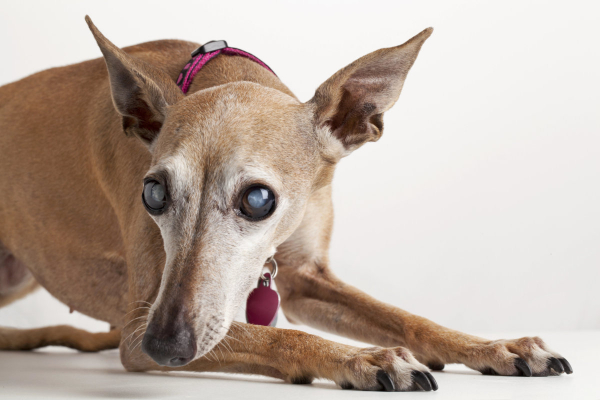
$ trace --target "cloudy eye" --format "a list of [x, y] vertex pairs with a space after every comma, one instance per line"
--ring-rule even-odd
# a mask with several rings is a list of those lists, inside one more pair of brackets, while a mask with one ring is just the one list
[[246, 190], [242, 198], [240, 209], [241, 212], [252, 220], [257, 220], [262, 219], [270, 215], [275, 210], [275, 195], [270, 189], [264, 186], [257, 186], [259, 185], [250, 187]]
[[162, 184], [155, 180], [147, 180], [144, 185], [143, 195], [142, 196], [144, 204], [147, 209], [151, 214], [155, 215], [162, 214], [166, 208], [167, 200], [167, 196], [165, 188]]

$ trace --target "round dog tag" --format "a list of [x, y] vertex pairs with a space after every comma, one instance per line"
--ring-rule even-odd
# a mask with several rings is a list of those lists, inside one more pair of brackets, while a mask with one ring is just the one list
[[266, 279], [260, 279], [257, 287], [250, 294], [247, 300], [246, 311], [246, 319], [248, 323], [267, 326], [275, 326], [277, 319], [277, 314], [279, 307], [280, 299], [278, 293], [271, 288], [271, 274], [265, 273], [264, 275]]

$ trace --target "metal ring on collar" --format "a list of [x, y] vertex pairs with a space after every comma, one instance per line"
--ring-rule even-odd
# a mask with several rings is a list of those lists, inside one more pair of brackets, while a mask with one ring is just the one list
[[[273, 279], [276, 277], [278, 270], [278, 266], [274, 256], [272, 256], [265, 262], [268, 263], [270, 262], [272, 266], [271, 279]], [[265, 274], [261, 274], [261, 279], [266, 280], [268, 279], [263, 275]]]

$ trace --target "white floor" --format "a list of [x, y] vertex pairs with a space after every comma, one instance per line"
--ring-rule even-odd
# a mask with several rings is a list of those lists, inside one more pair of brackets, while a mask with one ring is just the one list
[[[126, 373], [120, 365], [117, 351], [109, 351], [95, 354], [86, 354], [55, 348], [32, 352], [0, 352], [0, 399], [63, 399], [67, 398], [88, 399], [238, 399], [270, 399], [281, 398], [286, 400], [301, 399], [372, 398], [395, 397], [404, 399], [425, 398], [448, 399], [600, 399], [600, 392], [598, 359], [600, 355], [600, 331], [582, 331], [569, 333], [547, 333], [540, 335], [568, 359], [575, 372], [569, 376], [532, 378], [485, 376], [458, 365], [447, 366], [444, 372], [433, 373], [440, 387], [437, 392], [421, 393], [394, 393], [349, 391], [340, 389], [330, 382], [317, 381], [311, 385], [292, 385], [264, 377], [206, 373], [202, 374], [173, 373], [169, 374], [147, 373]], [[323, 336], [341, 341], [348, 341], [325, 333]], [[516, 337], [529, 333], [520, 332], [509, 336]], [[508, 335], [491, 335], [486, 337], [497, 338]]]

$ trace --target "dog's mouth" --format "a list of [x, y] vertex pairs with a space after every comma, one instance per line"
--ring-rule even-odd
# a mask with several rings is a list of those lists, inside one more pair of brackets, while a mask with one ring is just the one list
[[[187, 302], [173, 292], [169, 295], [159, 295], [157, 300], [150, 313], [147, 327], [142, 340], [141, 349], [159, 365], [169, 367], [180, 367], [202, 357], [221, 363], [225, 361], [227, 350], [231, 348], [230, 340], [235, 340], [227, 334], [235, 316], [235, 310], [239, 310], [256, 284], [253, 279], [249, 276], [246, 288], [240, 289], [239, 283], [235, 285], [237, 290], [233, 291], [233, 286], [228, 289], [220, 285], [217, 291], [214, 284], [204, 289], [196, 287], [197, 291], [203, 295], [202, 299], [192, 297], [186, 298]], [[276, 273], [276, 264], [273, 260], [275, 267], [271, 267], [271, 273]], [[196, 304], [194, 310], [185, 304]], [[217, 346], [222, 342], [224, 346]], [[228, 297], [223, 295], [229, 293]]]
[[177, 331], [167, 329], [160, 332], [153, 325], [149, 325], [144, 335], [141, 347], [143, 352], [152, 358], [158, 365], [170, 367], [181, 367], [197, 359], [205, 357], [212, 361], [223, 362], [225, 357], [223, 351], [217, 351], [216, 347], [220, 342], [225, 342], [225, 349], [231, 346], [226, 342], [231, 338], [228, 334], [229, 329], [223, 318], [212, 316], [197, 335], [187, 326], [180, 327]]
[[228, 342], [231, 338], [228, 334], [229, 328], [233, 320], [225, 317], [230, 314], [225, 310], [212, 310], [208, 307], [200, 307], [198, 314], [194, 312], [187, 312], [187, 308], [180, 305], [172, 308], [172, 312], [166, 313], [151, 312], [148, 324], [142, 340], [141, 350], [161, 366], [172, 367], [181, 367], [195, 360], [203, 357], [216, 362], [223, 363], [226, 349], [232, 346], [228, 343], [224, 343], [223, 349], [215, 347], [224, 341]]

